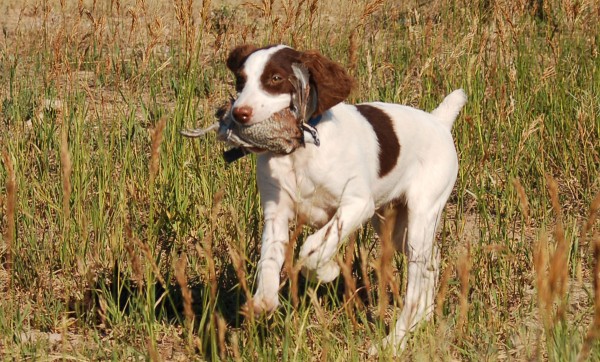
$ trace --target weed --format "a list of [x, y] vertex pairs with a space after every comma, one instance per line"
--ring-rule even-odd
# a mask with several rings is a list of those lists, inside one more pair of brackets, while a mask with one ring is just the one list
[[600, 207], [600, 115], [600, 57], [598, 52], [600, 15], [592, 1], [435, 1], [423, 2], [280, 0], [237, 2], [174, 0], [169, 2], [0, 0], [4, 15], [0, 16], [0, 225], [2, 229], [0, 289], [7, 297], [0, 302], [0, 355], [6, 359], [126, 359], [173, 360], [205, 359], [262, 360], [364, 360], [368, 347], [392, 327], [406, 287], [404, 257], [394, 256], [387, 224], [380, 240], [367, 225], [346, 241], [339, 260], [343, 278], [331, 285], [312, 285], [303, 279], [295, 256], [309, 229], [298, 219], [288, 245], [280, 293], [281, 308], [268, 316], [255, 316], [250, 304], [260, 248], [262, 214], [254, 175], [255, 159], [250, 156], [226, 167], [220, 156], [223, 146], [210, 136], [196, 143], [180, 137], [179, 129], [212, 124], [214, 111], [233, 90], [233, 78], [223, 64], [229, 49], [246, 41], [260, 46], [283, 42], [300, 49], [315, 49], [347, 66], [358, 85], [349, 102], [380, 101], [403, 103], [431, 111], [452, 88], [464, 87], [470, 101], [452, 129], [460, 160], [458, 179], [438, 232], [443, 267], [434, 318], [412, 334], [402, 358], [417, 360], [600, 359], [598, 339], [600, 312], [598, 211]]

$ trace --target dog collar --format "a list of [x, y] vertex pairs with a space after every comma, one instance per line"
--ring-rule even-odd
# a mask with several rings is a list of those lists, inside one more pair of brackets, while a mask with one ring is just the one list
[[322, 119], [322, 114], [320, 114], [318, 115], [310, 118], [307, 123], [311, 126], [314, 127], [315, 127], [319, 124]]

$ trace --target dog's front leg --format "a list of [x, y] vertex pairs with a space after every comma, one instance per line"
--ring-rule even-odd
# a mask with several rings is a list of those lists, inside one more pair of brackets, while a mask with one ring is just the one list
[[361, 225], [373, 215], [375, 209], [374, 202], [371, 198], [349, 197], [344, 199], [334, 217], [321, 228], [307, 238], [300, 251], [300, 260], [303, 266], [302, 273], [310, 279], [316, 279], [322, 282], [329, 282], [335, 279], [339, 275], [340, 269], [338, 264], [334, 257], [338, 249], [339, 244]]
[[261, 253], [257, 268], [256, 291], [251, 305], [256, 313], [269, 312], [275, 310], [279, 305], [278, 293], [280, 282], [280, 274], [285, 258], [285, 254], [289, 241], [289, 223], [294, 214], [293, 202], [288, 193], [284, 191], [284, 183], [289, 188], [288, 182], [293, 184], [294, 179], [289, 179], [290, 170], [289, 159], [275, 157], [268, 154], [257, 157], [257, 180], [261, 198], [261, 206], [263, 210], [264, 223], [262, 236]]
[[285, 252], [289, 241], [288, 228], [289, 224], [287, 218], [276, 216], [265, 220], [262, 238], [261, 255], [258, 263], [257, 286], [255, 294], [253, 298], [253, 307], [255, 313], [268, 312], [275, 310], [279, 305], [278, 293], [280, 281], [280, 272], [285, 259]]

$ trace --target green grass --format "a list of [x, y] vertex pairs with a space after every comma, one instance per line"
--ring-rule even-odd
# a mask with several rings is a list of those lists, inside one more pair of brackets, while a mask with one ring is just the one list
[[[459, 179], [447, 207], [440, 236], [446, 281], [435, 319], [414, 332], [402, 357], [411, 360], [576, 360], [594, 316], [593, 244], [600, 242], [598, 222], [582, 234], [591, 203], [600, 191], [600, 40], [599, 15], [592, 2], [547, 1], [538, 12], [534, 2], [439, 1], [393, 4], [381, 1], [277, 1], [242, 5], [213, 1], [208, 12], [201, 2], [53, 2], [30, 0], [20, 4], [1, 0], [3, 32], [0, 38], [0, 225], [2, 232], [0, 278], [0, 356], [7, 360], [56, 358], [106, 360], [142, 358], [153, 360], [223, 359], [260, 360], [364, 360], [370, 344], [383, 337], [394, 316], [391, 306], [382, 323], [377, 312], [378, 300], [393, 293], [379, 290], [375, 269], [378, 249], [368, 226], [357, 233], [357, 248], [369, 251], [366, 267], [372, 289], [367, 290], [357, 261], [352, 272], [368, 305], [360, 309], [344, 298], [344, 280], [318, 287], [300, 282], [298, 307], [294, 307], [289, 279], [281, 288], [282, 307], [274, 315], [250, 317], [240, 314], [247, 296], [239, 277], [252, 289], [260, 245], [261, 217], [252, 156], [227, 166], [221, 158], [223, 147], [211, 136], [196, 142], [180, 137], [179, 130], [213, 123], [213, 113], [233, 91], [232, 78], [223, 64], [229, 49], [244, 42], [262, 45], [283, 42], [301, 49], [317, 49], [348, 67], [358, 84], [349, 101], [384, 100], [432, 110], [452, 89], [464, 87], [470, 100], [452, 129], [460, 160]], [[183, 310], [185, 299], [175, 277], [175, 264], [182, 256], [187, 261], [186, 278], [192, 295], [193, 321], [186, 320]], [[563, 270], [568, 280], [563, 288], [544, 295], [544, 285], [552, 285]], [[548, 181], [556, 179], [561, 216], [554, 209]], [[543, 265], [535, 256], [546, 255], [552, 260], [567, 260], [564, 268]], [[404, 285], [403, 258], [395, 258], [397, 284]], [[598, 342], [591, 345], [591, 361], [600, 359]], [[468, 285], [461, 285], [465, 279], [460, 265], [468, 265]], [[150, 166], [153, 155], [159, 160], [155, 176]], [[13, 167], [16, 191], [8, 191]], [[160, 134], [160, 147], [153, 151], [152, 142]], [[467, 300], [466, 314], [460, 311], [461, 300]], [[165, 131], [154, 133], [165, 120]]]

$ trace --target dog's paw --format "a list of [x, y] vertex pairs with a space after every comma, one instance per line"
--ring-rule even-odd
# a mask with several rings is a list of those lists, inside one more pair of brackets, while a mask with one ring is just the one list
[[370, 347], [368, 352], [370, 356], [378, 356], [380, 351], [382, 351], [384, 356], [396, 357], [399, 356], [406, 345], [406, 338], [403, 338], [399, 341], [391, 335], [389, 335], [382, 340], [380, 347], [374, 344]]
[[314, 270], [313, 269], [309, 269], [303, 266], [301, 270], [304, 277], [308, 280], [315, 283], [317, 282], [328, 283], [333, 281], [339, 276], [340, 272], [340, 268], [337, 262], [332, 259], [322, 266]]
[[253, 310], [255, 315], [266, 313], [270, 313], [276, 310], [280, 306], [278, 295], [273, 296], [269, 297], [261, 294], [256, 294], [248, 304]]

